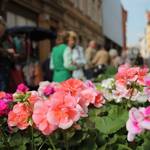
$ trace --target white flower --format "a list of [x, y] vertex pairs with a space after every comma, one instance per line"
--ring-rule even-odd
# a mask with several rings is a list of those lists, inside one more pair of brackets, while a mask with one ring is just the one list
[[113, 100], [113, 96], [112, 93], [107, 90], [103, 90], [103, 95], [106, 99], [108, 101], [112, 101]]
[[112, 89], [114, 85], [114, 78], [109, 78], [107, 79], [102, 81], [101, 86], [102, 88], [107, 89]]
[[134, 101], [136, 101], [140, 103], [146, 102], [148, 100], [148, 96], [144, 93], [142, 92], [138, 92], [137, 94], [133, 96], [131, 100]]
[[123, 101], [123, 98], [122, 93], [118, 92], [120, 91], [114, 90], [112, 92], [113, 98], [116, 103], [119, 103]]

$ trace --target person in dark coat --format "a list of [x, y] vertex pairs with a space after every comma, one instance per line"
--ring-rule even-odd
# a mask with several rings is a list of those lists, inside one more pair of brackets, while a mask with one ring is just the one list
[[3, 45], [3, 44], [5, 40], [5, 35], [4, 37], [5, 31], [5, 27], [6, 29], [5, 23], [2, 17], [0, 15], [0, 91], [8, 91], [9, 79], [9, 75], [12, 64], [13, 57], [14, 53], [15, 53], [13, 49], [5, 49]]

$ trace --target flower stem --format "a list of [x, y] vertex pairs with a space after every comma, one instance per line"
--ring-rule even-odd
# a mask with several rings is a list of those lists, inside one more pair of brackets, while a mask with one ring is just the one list
[[0, 135], [1, 137], [3, 142], [5, 142], [5, 138], [1, 129], [0, 130]]
[[1, 128], [0, 130], [0, 134], [2, 138], [4, 145], [8, 146], [6, 147], [8, 148], [5, 148], [9, 150], [10, 148], [9, 143], [8, 143], [6, 138]]
[[41, 149], [45, 143], [45, 140], [41, 145], [38, 150], [42, 150]]
[[32, 150], [35, 150], [34, 140], [33, 133], [33, 127], [31, 127], [31, 139], [32, 137], [31, 142], [32, 142], [31, 145]]
[[50, 136], [48, 136], [48, 138], [49, 142], [53, 149], [54, 150], [56, 150], [56, 148]]
[[130, 95], [129, 99], [130, 101], [132, 97], [134, 92], [134, 88], [132, 88], [131, 91], [131, 95]]
[[64, 139], [65, 145], [66, 150], [69, 150], [69, 146], [67, 136], [65, 132], [63, 132]]

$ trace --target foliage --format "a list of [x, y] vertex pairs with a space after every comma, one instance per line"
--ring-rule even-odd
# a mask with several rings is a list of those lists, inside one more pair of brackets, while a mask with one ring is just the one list
[[[144, 108], [150, 105], [148, 97], [144, 101], [145, 95], [139, 95], [144, 93], [145, 86], [148, 93], [150, 85], [143, 85], [144, 80], [143, 79], [147, 71], [136, 68], [132, 68], [126, 67], [125, 73], [118, 73], [118, 83], [114, 78], [104, 82], [104, 86], [100, 83], [96, 84], [97, 88], [90, 82], [84, 84], [79, 81], [72, 79], [71, 80], [61, 84], [45, 82], [41, 84], [38, 91], [30, 91], [22, 84], [19, 89], [20, 91], [13, 94], [14, 101], [10, 105], [10, 111], [7, 116], [6, 113], [0, 119], [0, 149], [5, 150], [9, 149], [14, 150], [90, 150], [150, 150], [150, 132], [146, 131], [136, 135], [134, 140], [130, 143], [127, 139], [128, 132], [126, 128], [126, 123], [129, 117], [129, 110], [133, 107], [142, 107]], [[47, 132], [47, 127], [45, 130], [45, 126], [51, 127], [52, 121], [46, 117], [52, 112], [58, 111], [54, 113], [57, 114], [54, 119], [58, 122], [56, 126], [52, 132]], [[66, 117], [66, 113], [72, 117], [71, 124], [64, 128], [56, 119], [60, 114], [62, 120]], [[100, 80], [111, 76], [115, 73], [112, 70], [107, 72]], [[58, 104], [63, 96], [64, 96], [62, 100], [66, 100], [65, 106], [62, 102], [59, 106], [52, 104], [51, 101], [56, 101]], [[75, 109], [77, 117], [79, 109], [80, 111], [81, 115], [77, 120], [72, 113]], [[106, 91], [111, 93], [111, 100], [105, 97]], [[58, 89], [66, 95], [56, 95], [55, 93]], [[22, 119], [22, 117], [26, 117], [23, 121], [26, 126], [17, 121]], [[39, 118], [44, 118], [44, 122], [37, 120], [39, 114]], [[73, 102], [67, 101], [66, 96], [71, 98]], [[24, 109], [30, 110], [26, 116]], [[61, 114], [61, 109], [66, 111], [62, 116]], [[15, 116], [12, 121], [11, 112]], [[127, 76], [134, 71], [136, 73]], [[133, 80], [136, 74], [137, 80]], [[16, 113], [20, 111], [22, 116]], [[122, 79], [124, 84], [121, 87]], [[20, 106], [16, 109], [14, 109], [15, 106]], [[147, 83], [150, 84], [150, 78]], [[126, 73], [129, 69], [130, 73]], [[18, 120], [14, 119], [18, 116]], [[36, 117], [33, 119], [33, 114]], [[54, 106], [53, 110], [50, 109]], [[57, 97], [53, 97], [54, 94]], [[21, 103], [22, 105], [16, 105]], [[137, 77], [137, 72], [139, 73]], [[1, 95], [5, 93], [1, 93]]]
[[117, 68], [111, 66], [107, 66], [107, 67], [106, 71], [102, 74], [100, 74], [96, 79], [95, 77], [94, 82], [100, 82], [105, 79], [113, 77], [117, 72]]

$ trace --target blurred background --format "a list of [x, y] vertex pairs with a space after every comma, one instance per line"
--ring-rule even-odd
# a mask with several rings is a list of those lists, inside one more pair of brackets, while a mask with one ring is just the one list
[[[8, 79], [7, 84], [12, 91], [19, 83], [24, 82], [32, 88], [38, 86], [39, 82], [43, 80], [47, 80], [52, 81], [53, 71], [50, 67], [50, 63], [52, 48], [56, 46], [58, 41], [57, 37], [60, 32], [64, 31], [74, 31], [77, 35], [77, 44], [81, 46], [85, 55], [86, 63], [88, 62], [86, 56], [88, 50], [86, 50], [89, 46], [91, 41], [94, 41], [96, 46], [94, 46], [95, 53], [92, 54], [91, 62], [88, 60], [92, 65], [92, 69], [90, 71], [96, 68], [96, 74], [94, 77], [98, 76], [99, 70], [103, 67], [96, 67], [99, 65], [111, 66], [115, 68], [124, 63], [129, 63], [132, 65], [146, 65], [150, 66], [150, 9], [149, 0], [99, 0], [20, 0], [1, 0], [0, 3], [1, 25], [0, 30], [0, 34], [3, 35], [3, 26], [5, 26], [5, 34], [1, 38], [1, 48], [7, 49], [8, 54], [13, 54], [13, 59], [1, 59], [0, 67], [4, 75], [1, 75], [0, 80]], [[107, 58], [98, 51], [99, 49], [107, 51], [109, 59], [104, 61], [99, 57]], [[8, 62], [8, 67], [4, 67], [4, 63]], [[91, 76], [85, 75], [87, 77], [92, 78], [93, 74]], [[85, 65], [84, 69], [90, 68]], [[10, 81], [14, 81], [14, 83], [9, 83]]]

